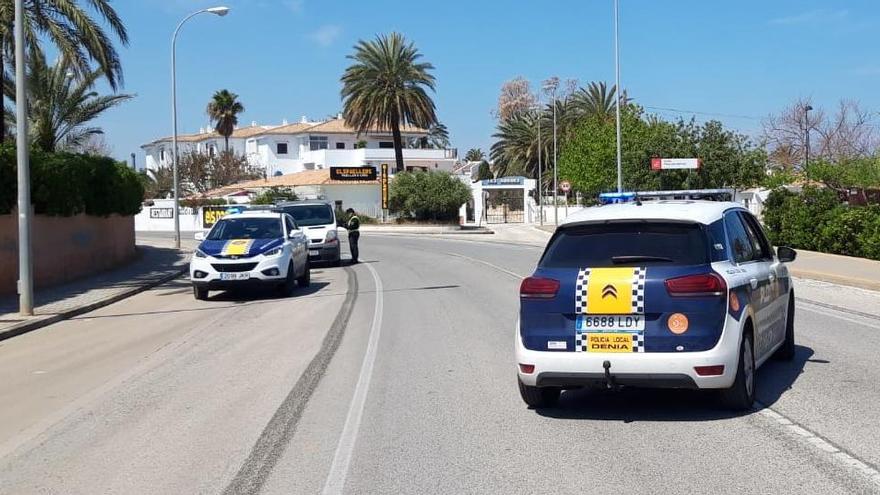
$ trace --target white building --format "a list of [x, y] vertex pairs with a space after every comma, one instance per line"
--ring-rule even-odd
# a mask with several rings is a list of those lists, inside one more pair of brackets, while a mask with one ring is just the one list
[[[395, 161], [391, 131], [373, 130], [359, 134], [339, 117], [321, 122], [311, 122], [304, 118], [299, 122], [292, 124], [284, 122], [280, 125], [264, 126], [253, 123], [250, 127], [236, 128], [229, 140], [229, 150], [246, 155], [251, 165], [265, 170], [267, 177], [339, 166], [378, 166], [385, 162], [393, 169]], [[403, 156], [406, 169], [443, 170], [451, 171], [456, 161], [456, 151], [452, 149], [423, 149], [403, 148]], [[223, 137], [209, 129], [202, 129], [199, 134], [178, 135], [178, 151], [182, 154], [194, 151], [202, 153], [212, 154], [223, 150], [225, 145]], [[148, 170], [171, 165], [172, 138], [166, 137], [141, 145], [146, 155], [145, 166]], [[412, 127], [405, 127], [401, 130], [404, 143], [427, 136], [427, 131]]]

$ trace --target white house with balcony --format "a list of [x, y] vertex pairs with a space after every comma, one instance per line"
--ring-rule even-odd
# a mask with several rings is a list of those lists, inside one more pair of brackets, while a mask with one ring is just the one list
[[[396, 167], [391, 131], [375, 129], [360, 133], [345, 124], [341, 116], [337, 118], [314, 123], [304, 117], [298, 123], [265, 126], [254, 123], [250, 126], [236, 128], [229, 140], [229, 150], [246, 156], [251, 165], [262, 168], [268, 177], [339, 166], [372, 166], [378, 168], [383, 163], [388, 163], [392, 171]], [[456, 149], [420, 149], [404, 147], [403, 151], [404, 165], [407, 170], [441, 170], [452, 171], [456, 161]], [[202, 129], [198, 134], [178, 135], [178, 150], [181, 155], [192, 151], [209, 154], [218, 153], [224, 149], [225, 143], [223, 137], [210, 129]], [[172, 140], [168, 136], [142, 145], [146, 156], [144, 162], [147, 170], [172, 165]], [[406, 126], [401, 129], [404, 146], [427, 135], [427, 130]]]

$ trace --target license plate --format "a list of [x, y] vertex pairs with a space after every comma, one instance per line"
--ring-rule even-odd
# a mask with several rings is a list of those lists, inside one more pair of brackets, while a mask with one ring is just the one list
[[643, 331], [645, 327], [644, 315], [578, 315], [576, 321], [576, 328], [578, 332], [586, 332]]
[[220, 279], [225, 281], [246, 280], [250, 278], [250, 272], [236, 272], [234, 273], [220, 273]]
[[312, 256], [319, 256], [320, 254], [320, 250], [314, 249], [313, 250], [309, 250], [309, 255]]
[[612, 353], [633, 353], [637, 340], [636, 338], [638, 334], [632, 333], [614, 333], [605, 332], [601, 333], [590, 333], [586, 334], [587, 338], [587, 352]]

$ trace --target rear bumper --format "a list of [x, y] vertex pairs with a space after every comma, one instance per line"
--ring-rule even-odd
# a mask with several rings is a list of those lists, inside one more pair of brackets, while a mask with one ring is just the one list
[[337, 241], [334, 245], [314, 244], [309, 244], [309, 260], [312, 262], [335, 262], [340, 260], [341, 254], [340, 243]]
[[[603, 362], [608, 361], [611, 365], [609, 371], [617, 384], [657, 388], [691, 388], [710, 389], [729, 388], [733, 383], [738, 362], [741, 331], [739, 322], [728, 317], [721, 338], [716, 346], [708, 351], [668, 353], [597, 353], [553, 351], [537, 351], [526, 349], [522, 343], [518, 326], [515, 337], [516, 345], [516, 363], [534, 365], [533, 373], [524, 373], [517, 367], [518, 378], [526, 385], [572, 388], [606, 383]], [[724, 365], [724, 371], [721, 375], [701, 376], [696, 373], [694, 367]]]

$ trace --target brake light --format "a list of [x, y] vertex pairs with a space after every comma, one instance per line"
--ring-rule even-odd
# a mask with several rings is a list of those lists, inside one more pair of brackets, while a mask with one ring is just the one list
[[723, 375], [724, 371], [724, 365], [712, 365], [710, 366], [700, 366], [694, 367], [695, 372], [700, 376], [716, 376]]
[[665, 283], [668, 293], [673, 296], [719, 296], [726, 293], [727, 287], [725, 281], [717, 273], [707, 273], [667, 279]]
[[522, 281], [520, 289], [520, 296], [523, 298], [528, 298], [551, 299], [555, 297], [561, 284], [558, 280], [538, 277], [528, 277]]

